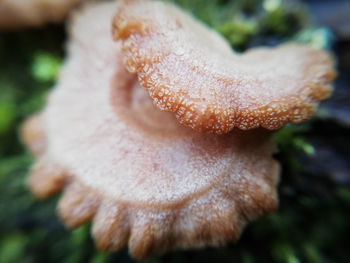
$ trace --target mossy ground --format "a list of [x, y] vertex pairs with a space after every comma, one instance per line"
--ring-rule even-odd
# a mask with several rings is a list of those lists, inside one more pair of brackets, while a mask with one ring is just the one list
[[[350, 234], [350, 207], [349, 170], [343, 167], [350, 159], [350, 146], [349, 127], [333, 120], [329, 114], [320, 114], [308, 124], [297, 126], [288, 126], [277, 133], [275, 137], [281, 150], [276, 157], [282, 163], [282, 173], [279, 187], [280, 205], [278, 211], [248, 226], [237, 244], [224, 248], [170, 253], [164, 256], [147, 259], [143, 262], [237, 262], [250, 263], [257, 262], [308, 263], [349, 262], [348, 242]], [[21, 122], [44, 105], [46, 94], [54, 84], [64, 55], [65, 34], [63, 26], [47, 26], [43, 28], [0, 33], [0, 212], [0, 263], [24, 262], [72, 262], [133, 262], [125, 251], [113, 254], [97, 252], [90, 236], [90, 226], [86, 225], [73, 231], [66, 230], [60, 223], [55, 214], [55, 208], [58, 196], [40, 202], [34, 199], [25, 186], [27, 175], [33, 160], [19, 140], [18, 135]], [[223, 34], [232, 44], [237, 52], [256, 45], [272, 45], [291, 40], [304, 42], [321, 47], [332, 48], [328, 29], [314, 28], [308, 18], [307, 11], [302, 5], [291, 5], [289, 1], [269, 0], [264, 1], [176, 0], [178, 4], [193, 13], [203, 21]], [[327, 151], [329, 164], [326, 169], [318, 160], [323, 152], [319, 150]]]

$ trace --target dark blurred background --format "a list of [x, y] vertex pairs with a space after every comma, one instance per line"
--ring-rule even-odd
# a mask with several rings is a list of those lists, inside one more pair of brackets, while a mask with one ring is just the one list
[[[224, 35], [239, 52], [251, 47], [263, 45], [273, 46], [286, 41], [295, 41], [331, 50], [336, 56], [339, 75], [335, 83], [335, 91], [332, 98], [322, 103], [315, 117], [308, 123], [296, 126], [289, 125], [274, 134], [280, 150], [276, 157], [282, 164], [281, 181], [279, 187], [280, 205], [278, 211], [248, 225], [238, 243], [224, 248], [174, 252], [158, 257], [149, 258], [143, 262], [251, 262], [314, 263], [349, 262], [350, 208], [350, 1], [344, 0], [307, 1], [257, 0], [175, 0], [178, 4]], [[88, 224], [73, 231], [67, 230], [57, 219], [55, 212], [58, 196], [42, 201], [36, 201], [26, 188], [26, 178], [33, 159], [18, 139], [19, 127], [24, 119], [43, 107], [46, 94], [54, 84], [65, 55], [66, 34], [64, 25], [48, 25], [43, 27], [8, 31], [0, 30], [0, 263], [25, 262], [58, 262], [62, 263], [91, 262], [133, 262], [126, 250], [115, 254], [98, 252], [95, 248], [90, 235], [90, 228]]]

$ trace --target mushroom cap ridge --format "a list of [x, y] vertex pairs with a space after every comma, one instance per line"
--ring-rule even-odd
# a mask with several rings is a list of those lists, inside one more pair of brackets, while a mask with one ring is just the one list
[[119, 1], [118, 10], [114, 18], [113, 29], [115, 39], [122, 40], [125, 65], [128, 71], [137, 74], [141, 86], [147, 89], [156, 106], [161, 110], [174, 112], [179, 122], [198, 131], [224, 134], [236, 127], [245, 130], [261, 127], [272, 130], [278, 129], [285, 123], [298, 123], [308, 120], [314, 112], [318, 102], [329, 97], [332, 91], [331, 84], [336, 75], [332, 56], [325, 51], [298, 44], [287, 44], [274, 48], [256, 48], [242, 54], [234, 53], [228, 43], [218, 34], [173, 5], [157, 1], [148, 1], [131, 0], [127, 1]]

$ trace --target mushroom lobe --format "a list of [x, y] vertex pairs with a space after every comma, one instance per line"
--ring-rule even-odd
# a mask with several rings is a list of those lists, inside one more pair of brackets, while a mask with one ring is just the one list
[[174, 112], [179, 122], [198, 131], [221, 134], [229, 132], [234, 126], [244, 130], [262, 127], [272, 130], [278, 129], [285, 123], [299, 123], [310, 118], [318, 102], [330, 96], [332, 89], [330, 85], [335, 76], [332, 57], [327, 52], [296, 44], [287, 44], [274, 48], [256, 48], [242, 54], [234, 53], [229, 45], [221, 36], [171, 4], [154, 1], [128, 0], [130, 1], [119, 1], [118, 10], [114, 18], [113, 29], [114, 38], [122, 41], [122, 46], [126, 68], [130, 72], [137, 74], [141, 86], [147, 89], [158, 109]]
[[[92, 232], [99, 249], [113, 251], [118, 250], [128, 245], [131, 255], [136, 258], [143, 258], [153, 253], [159, 254], [172, 249], [222, 245], [236, 240], [246, 223], [274, 210], [277, 204], [276, 185], [278, 178], [278, 164], [271, 157], [274, 151], [274, 145], [267, 131], [236, 131], [221, 136], [196, 132], [179, 124], [172, 114], [156, 110], [146, 91], [140, 87], [135, 76], [127, 72], [123, 67], [121, 45], [110, 38], [110, 22], [115, 10], [114, 3], [101, 3], [93, 6], [89, 5], [75, 15], [71, 27], [71, 40], [69, 44], [69, 58], [63, 68], [57, 87], [50, 95], [47, 106], [39, 117], [43, 133], [36, 133], [30, 121], [23, 130], [25, 139], [30, 149], [41, 154], [33, 168], [28, 184], [37, 197], [44, 198], [63, 188], [64, 192], [58, 207], [60, 217], [68, 227], [76, 227], [92, 219], [93, 223]], [[45, 145], [45, 151], [37, 151], [38, 134], [42, 134]]]
[[83, 0], [0, 0], [0, 28], [13, 28], [29, 26], [39, 26], [45, 23], [50, 22], [55, 22], [55, 23], [63, 21], [66, 17], [71, 9], [77, 6]]

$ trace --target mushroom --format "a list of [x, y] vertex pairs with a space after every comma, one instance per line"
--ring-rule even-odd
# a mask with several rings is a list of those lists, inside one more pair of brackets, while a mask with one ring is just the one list
[[128, 245], [132, 257], [143, 258], [153, 253], [158, 254], [170, 250], [222, 245], [237, 240], [244, 226], [249, 222], [275, 209], [277, 205], [276, 185], [279, 171], [278, 163], [272, 158], [275, 148], [269, 131], [259, 129], [251, 131], [234, 130], [225, 135], [199, 133], [179, 124], [173, 114], [157, 110], [145, 90], [140, 87], [136, 76], [127, 72], [123, 67], [121, 43], [115, 43], [110, 35], [110, 24], [116, 8], [114, 3], [89, 4], [75, 14], [70, 28], [69, 57], [62, 70], [57, 86], [52, 92], [42, 113], [27, 123], [22, 130], [24, 141], [39, 157], [32, 170], [29, 180], [29, 187], [38, 198], [45, 198], [64, 188], [64, 193], [58, 205], [58, 213], [65, 224], [73, 229], [89, 220], [93, 221], [92, 232], [99, 249], [113, 251], [118, 250]]
[[38, 26], [48, 22], [55, 22], [55, 23], [63, 21], [66, 17], [71, 9], [77, 6], [82, 0], [0, 0], [0, 28], [13, 28], [29, 26]]
[[235, 127], [245, 130], [261, 127], [272, 130], [278, 129], [285, 123], [300, 123], [310, 118], [319, 102], [330, 96], [332, 89], [330, 84], [336, 75], [332, 56], [325, 51], [298, 44], [285, 44], [275, 48], [256, 48], [241, 54], [233, 52], [227, 41], [213, 31], [173, 5], [157, 1], [139, 0], [121, 0], [114, 18], [113, 29], [114, 38], [121, 41], [126, 68], [129, 72], [137, 74], [141, 86], [146, 88], [158, 109], [174, 112], [179, 122], [198, 131], [220, 134], [227, 133]]
[[35, 156], [39, 156], [45, 151], [46, 145], [45, 132], [43, 129], [43, 118], [42, 114], [39, 113], [32, 116], [26, 120], [22, 126], [21, 133], [22, 137], [22, 141], [28, 146], [30, 152]]

